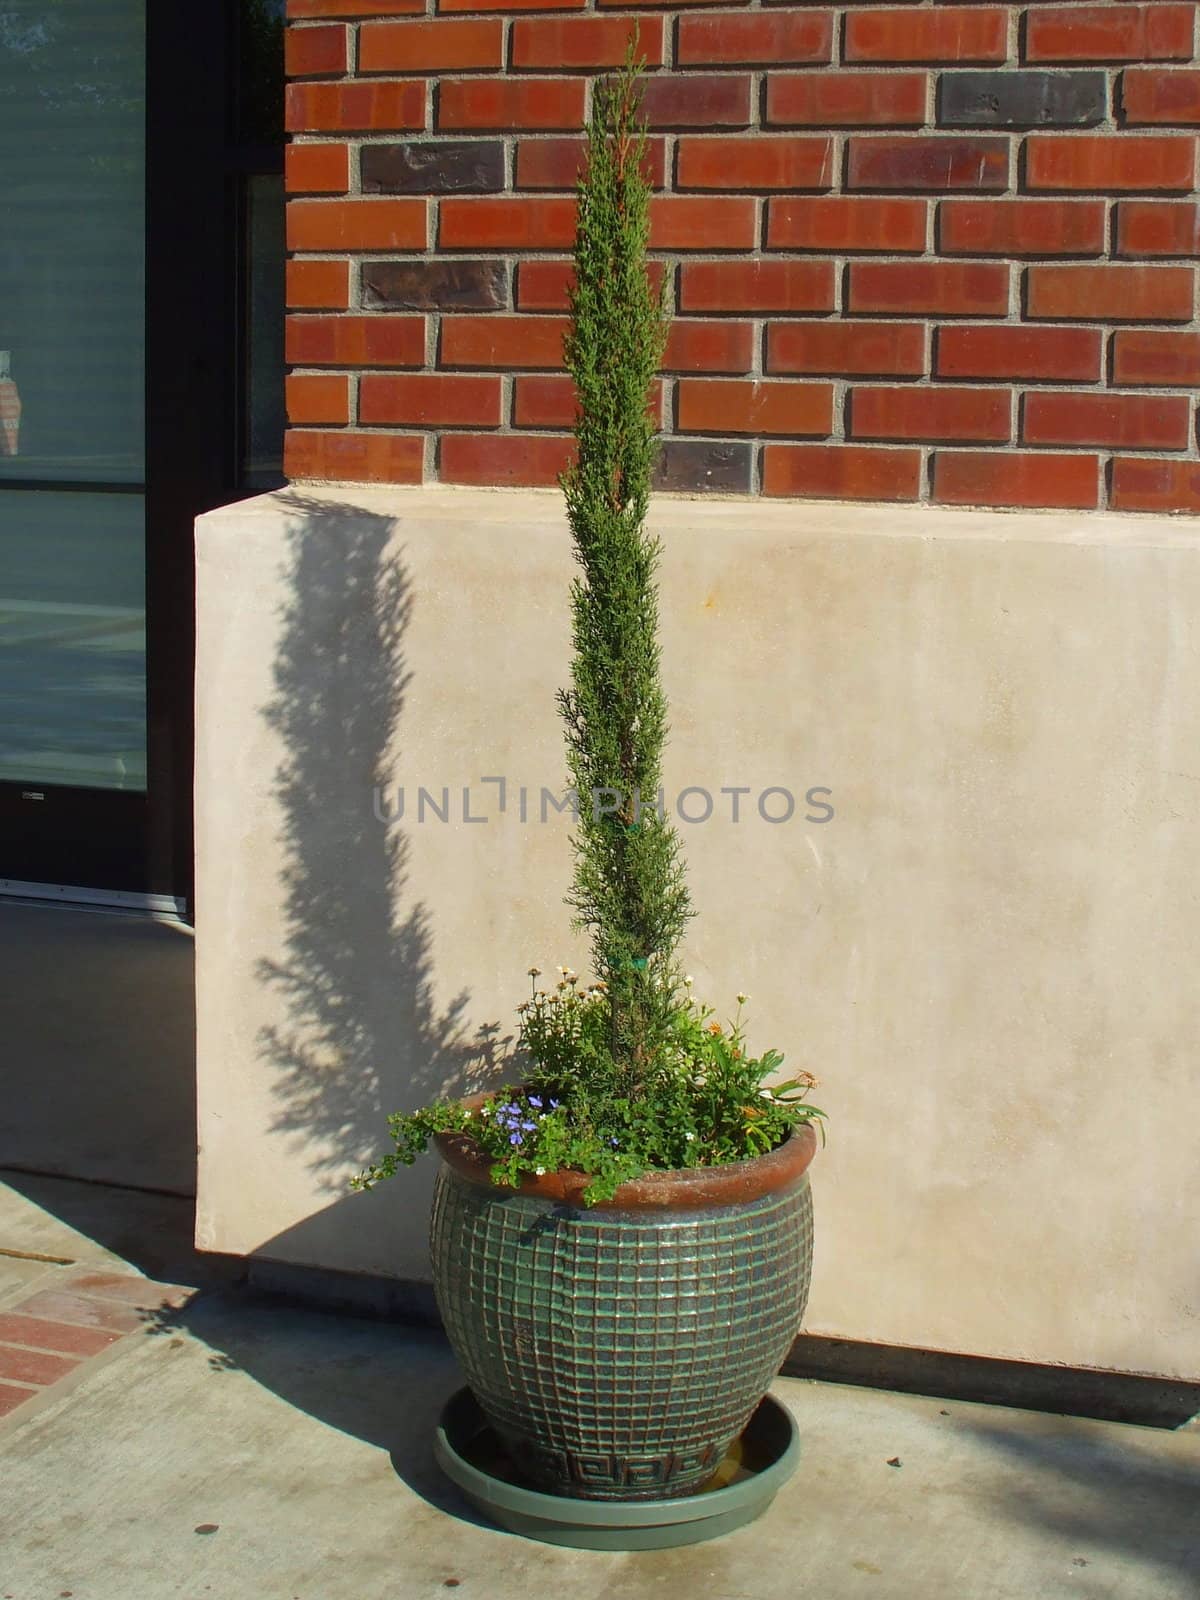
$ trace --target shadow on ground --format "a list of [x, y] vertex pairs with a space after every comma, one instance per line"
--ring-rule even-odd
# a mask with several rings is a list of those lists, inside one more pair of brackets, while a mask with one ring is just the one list
[[[1103, 1434], [1085, 1422], [1060, 1417], [1051, 1429], [1040, 1427], [1018, 1431], [977, 1420], [970, 1427], [976, 1439], [1019, 1471], [1005, 1474], [1006, 1490], [995, 1498], [994, 1512], [1023, 1528], [1042, 1528], [1073, 1548], [1132, 1557], [1163, 1574], [1200, 1585], [1200, 1434], [1194, 1435], [1195, 1451], [1170, 1458], [1155, 1449], [1155, 1433], [1135, 1427], [1110, 1428]], [[1087, 1558], [1075, 1558], [1080, 1568], [1088, 1564]]]

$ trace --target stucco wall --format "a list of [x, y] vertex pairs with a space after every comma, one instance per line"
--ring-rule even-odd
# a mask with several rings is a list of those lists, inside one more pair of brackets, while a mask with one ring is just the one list
[[[684, 828], [698, 914], [686, 956], [698, 990], [722, 1002], [750, 992], [754, 1040], [817, 1072], [832, 1131], [817, 1166], [818, 1262], [807, 1327], [816, 1334], [1200, 1378], [1200, 1200], [1195, 1163], [1200, 908], [1200, 524], [1068, 514], [1039, 515], [661, 499], [653, 514], [665, 538], [663, 639], [674, 726], [668, 793], [697, 784], [717, 797], [713, 820]], [[557, 494], [429, 488], [294, 490], [213, 512], [199, 522], [198, 1040], [201, 1246], [408, 1278], [423, 1277], [430, 1162], [367, 1196], [347, 1196], [344, 1180], [382, 1143], [386, 1109], [416, 1102], [467, 1074], [476, 1039], [503, 1041], [529, 965], [580, 959], [559, 900], [568, 875], [567, 820], [535, 821], [539, 788], [563, 782], [552, 695], [565, 670], [568, 555]], [[774, 785], [797, 795], [796, 817], [774, 825], [757, 816], [756, 795]], [[386, 826], [372, 812], [375, 784], [406, 785], [406, 817]], [[452, 821], [413, 817], [416, 786], [451, 790]], [[832, 789], [833, 820], [806, 823], [802, 795], [814, 785]], [[750, 785], [749, 815], [734, 825], [721, 786]], [[509, 778], [506, 816], [483, 775]], [[462, 821], [463, 785], [487, 822]], [[528, 823], [519, 821], [519, 784], [530, 790]]]

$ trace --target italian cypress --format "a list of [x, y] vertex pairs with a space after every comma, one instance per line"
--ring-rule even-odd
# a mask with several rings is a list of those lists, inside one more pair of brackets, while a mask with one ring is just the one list
[[576, 458], [561, 480], [578, 569], [572, 586], [573, 656], [570, 687], [559, 693], [571, 779], [579, 798], [573, 887], [568, 899], [579, 927], [590, 931], [595, 975], [606, 983], [617, 1091], [635, 1097], [644, 1086], [679, 994], [675, 952], [690, 913], [678, 835], [661, 806], [661, 762], [667, 731], [667, 706], [661, 682], [656, 576], [661, 548], [645, 527], [657, 444], [649, 403], [669, 323], [665, 294], [652, 286], [647, 270], [650, 189], [645, 173], [646, 136], [635, 43], [618, 73], [596, 85], [578, 194], [575, 276], [564, 355], [577, 395]]

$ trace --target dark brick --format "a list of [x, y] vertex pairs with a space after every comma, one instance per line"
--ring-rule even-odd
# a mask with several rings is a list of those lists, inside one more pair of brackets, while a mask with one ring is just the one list
[[388, 144], [365, 144], [361, 152], [361, 176], [363, 193], [422, 194], [495, 192], [504, 189], [504, 152], [501, 142], [489, 140], [453, 140]]
[[939, 123], [948, 127], [1057, 127], [1088, 126], [1103, 122], [1107, 112], [1105, 74], [1095, 71], [1069, 73], [1039, 71], [1009, 72], [947, 72], [941, 76], [939, 96]]
[[679, 492], [709, 491], [733, 493], [750, 493], [752, 446], [746, 442], [730, 442], [667, 440], [662, 445], [655, 471], [655, 487], [660, 490]]
[[363, 303], [365, 307], [423, 310], [452, 309], [503, 309], [508, 307], [507, 270], [505, 263], [499, 260], [406, 260], [402, 261], [367, 261], [362, 266]]

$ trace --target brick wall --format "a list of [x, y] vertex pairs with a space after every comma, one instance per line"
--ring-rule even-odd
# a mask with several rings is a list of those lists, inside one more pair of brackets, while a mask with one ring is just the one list
[[646, 95], [654, 185], [652, 244], [673, 285], [676, 310], [659, 398], [665, 433], [661, 485], [673, 489], [981, 505], [1200, 511], [1193, 387], [1200, 379], [1195, 273], [1200, 227], [1195, 184], [1200, 85], [1193, 2], [863, 5], [687, 3], [665, 8], [575, 0], [288, 0], [289, 476], [360, 481], [550, 485], [568, 454], [572, 399], [560, 355], [580, 131], [595, 73], [619, 61], [635, 15], [651, 70]]

